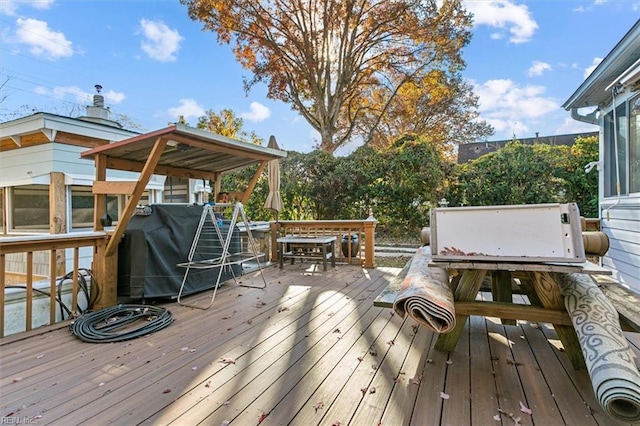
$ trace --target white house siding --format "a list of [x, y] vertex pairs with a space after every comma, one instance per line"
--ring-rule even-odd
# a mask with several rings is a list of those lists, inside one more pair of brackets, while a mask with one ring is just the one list
[[619, 282], [640, 293], [640, 205], [631, 206], [612, 203], [601, 203], [601, 230], [609, 237], [610, 247], [607, 253], [602, 259], [602, 266], [613, 270], [614, 276]]

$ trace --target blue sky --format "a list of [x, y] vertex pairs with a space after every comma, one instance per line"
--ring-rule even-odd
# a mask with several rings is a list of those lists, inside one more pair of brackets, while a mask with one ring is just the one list
[[[189, 20], [186, 8], [176, 0], [0, 0], [0, 83], [4, 82], [0, 99], [0, 121], [14, 119], [36, 110], [74, 116], [84, 114], [84, 106], [91, 103], [95, 84], [102, 85], [106, 104], [114, 113], [126, 115], [146, 132], [163, 128], [183, 114], [192, 125], [208, 110], [231, 109], [245, 121], [245, 131], [254, 131], [266, 141], [273, 134], [283, 149], [309, 152], [317, 144], [317, 134], [288, 104], [267, 99], [265, 86], [255, 86], [247, 97], [243, 88], [243, 77], [250, 77], [235, 61], [228, 46], [218, 46], [214, 33], [201, 31], [201, 23]], [[475, 0], [463, 2], [475, 16], [472, 41], [463, 53], [468, 66], [463, 74], [473, 85], [480, 98], [480, 113], [497, 131], [489, 140], [529, 137], [592, 131], [596, 129], [574, 120], [560, 107], [590, 72], [612, 49], [640, 17], [640, 0], [568, 0], [504, 1]]]

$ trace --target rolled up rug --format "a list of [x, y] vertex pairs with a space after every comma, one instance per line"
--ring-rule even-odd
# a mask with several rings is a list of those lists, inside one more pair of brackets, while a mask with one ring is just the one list
[[452, 330], [456, 324], [453, 294], [450, 287], [447, 272], [443, 268], [429, 267], [428, 264], [431, 258], [429, 246], [419, 248], [413, 257], [406, 276], [393, 304], [394, 309], [403, 319], [406, 313], [420, 324], [428, 327], [438, 333], [446, 333]]
[[621, 329], [616, 309], [592, 280], [585, 274], [559, 274], [559, 284], [563, 294], [566, 308], [570, 316], [579, 339], [594, 392], [602, 408], [613, 418], [628, 423], [640, 423], [640, 374], [634, 360], [634, 355]]

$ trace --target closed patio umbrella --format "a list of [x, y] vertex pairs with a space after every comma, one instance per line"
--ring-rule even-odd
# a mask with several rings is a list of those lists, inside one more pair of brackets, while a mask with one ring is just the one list
[[[265, 203], [265, 207], [274, 210], [276, 223], [278, 220], [278, 214], [283, 208], [283, 204], [280, 192], [280, 173], [279, 162], [278, 158], [273, 160], [270, 160], [267, 166], [268, 174], [269, 193]], [[276, 149], [280, 149], [273, 134], [268, 141], [268, 148]]]

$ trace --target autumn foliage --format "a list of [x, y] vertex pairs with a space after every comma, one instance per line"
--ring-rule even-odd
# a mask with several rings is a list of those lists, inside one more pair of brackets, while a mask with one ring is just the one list
[[444, 140], [453, 134], [460, 136], [463, 128], [467, 131], [468, 141], [476, 140], [491, 130], [488, 126], [451, 128], [458, 123], [470, 123], [475, 117], [476, 99], [457, 74], [465, 67], [461, 52], [470, 40], [471, 17], [463, 8], [459, 0], [271, 0], [180, 0], [187, 6], [190, 18], [203, 23], [205, 30], [216, 32], [219, 43], [230, 44], [239, 63], [253, 74], [244, 84], [247, 90], [257, 83], [267, 84], [269, 98], [290, 103], [320, 135], [319, 149], [331, 153], [353, 139], [381, 147], [405, 133], [438, 134], [432, 140]]

